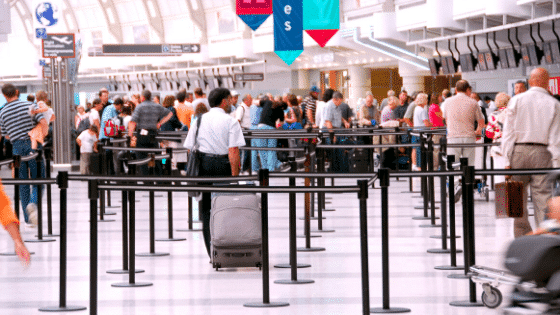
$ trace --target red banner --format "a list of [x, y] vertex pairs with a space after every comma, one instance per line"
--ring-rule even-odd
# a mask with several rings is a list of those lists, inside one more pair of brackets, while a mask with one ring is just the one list
[[560, 81], [560, 77], [551, 77], [549, 80], [549, 89], [552, 94], [560, 94], [559, 91]]
[[236, 0], [236, 13], [239, 15], [269, 15], [273, 13], [272, 0]]

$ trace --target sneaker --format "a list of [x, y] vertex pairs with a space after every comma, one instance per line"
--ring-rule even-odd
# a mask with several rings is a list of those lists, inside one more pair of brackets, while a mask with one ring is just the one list
[[33, 203], [29, 203], [26, 208], [26, 209], [28, 216], [29, 224], [33, 225], [37, 225], [38, 221], [37, 211], [38, 213], [37, 205]]
[[282, 163], [279, 167], [278, 169], [277, 167], [277, 171], [282, 172], [286, 172], [290, 171], [291, 167], [289, 163]]

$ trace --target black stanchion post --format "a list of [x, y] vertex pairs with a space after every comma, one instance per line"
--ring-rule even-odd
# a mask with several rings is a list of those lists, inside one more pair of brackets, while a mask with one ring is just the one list
[[[455, 217], [454, 182], [454, 176], [449, 176], [448, 198], [449, 202], [449, 218], [450, 252], [450, 258], [451, 262], [449, 266], [436, 266], [435, 269], [440, 270], [461, 270], [465, 267], [461, 266], [457, 266], [456, 257], [456, 253], [461, 251], [456, 249], [456, 234]], [[447, 170], [451, 171], [454, 170], [453, 165], [455, 161], [455, 155], [447, 155]], [[455, 274], [448, 276], [450, 278], [454, 278]], [[463, 276], [462, 274], [459, 276]]]
[[[20, 205], [20, 198], [19, 185], [14, 185], [14, 210], [19, 221], [20, 219], [20, 213], [19, 209]], [[13, 155], [14, 179], [15, 178], [19, 178], [19, 172], [21, 165], [21, 156], [19, 155]], [[25, 211], [25, 208], [21, 210]]]
[[[187, 238], [174, 238], [173, 233], [173, 195], [171, 191], [167, 191], [168, 209], [168, 238], [159, 239], [156, 241], [185, 241]], [[168, 147], [170, 148], [166, 148], [166, 153], [169, 157], [166, 161], [166, 175], [171, 177], [172, 173], [172, 166], [173, 148]]]
[[[143, 257], [153, 257], [168, 256], [170, 253], [156, 253], [155, 250], [155, 194], [153, 190], [149, 190], [149, 247], [150, 249], [148, 253], [142, 253], [136, 254], [136, 256]], [[149, 155], [151, 159], [148, 163], [148, 167], [150, 176], [153, 177], [155, 176], [155, 154], [151, 153]]]
[[54, 307], [39, 308], [39, 311], [49, 312], [76, 311], [85, 310], [87, 307], [77, 306], [70, 306], [66, 305], [66, 298], [67, 264], [67, 199], [68, 177], [68, 172], [58, 172], [57, 181], [60, 191], [60, 265], [59, 300], [59, 305]]
[[[290, 260], [289, 264], [276, 265], [275, 267], [282, 268], [291, 268], [291, 279], [287, 280], [276, 280], [275, 283], [280, 284], [299, 284], [314, 283], [313, 280], [297, 279], [297, 268], [311, 267], [311, 265], [305, 264], [297, 264], [297, 251], [296, 228], [296, 193], [291, 192], [289, 195], [289, 248]], [[294, 157], [289, 157], [290, 164], [292, 173], [297, 173], [297, 164]], [[296, 181], [294, 177], [289, 177], [289, 187], [296, 188]]]
[[[464, 238], [469, 240], [464, 242], [469, 247], [465, 247], [465, 273], [468, 273], [470, 267], [475, 264], [475, 246], [474, 223], [474, 198], [475, 176], [475, 170], [474, 166], [465, 166], [463, 169], [464, 173], [463, 180], [463, 212], [464, 221], [467, 225], [466, 230], [464, 227]], [[461, 307], [468, 307], [483, 306], [483, 303], [477, 302], [476, 291], [476, 285], [469, 276], [469, 301], [461, 301], [451, 302], [449, 305]]]
[[[306, 246], [303, 248], [298, 248], [297, 251], [308, 252], [325, 251], [325, 248], [321, 247], [311, 247], [310, 237], [311, 238], [310, 231], [311, 233], [310, 226], [310, 221], [306, 221], [307, 224], [309, 224], [309, 230], [306, 230]], [[324, 149], [318, 148], [316, 149], [317, 167], [319, 173], [324, 173]], [[321, 217], [322, 215], [321, 208], [321, 204], [324, 199], [324, 195], [317, 193], [317, 198], [318, 200], [317, 204], [318, 212], [318, 216]], [[324, 187], [324, 178], [317, 178], [317, 187]], [[313, 211], [311, 211], [310, 219], [312, 219]], [[311, 206], [313, 207], [313, 202], [311, 202]]]
[[[106, 171], [105, 175], [113, 175], [111, 172], [111, 166], [112, 164], [114, 169], [113, 160], [113, 151], [111, 150], [107, 150], [105, 149], [103, 153], [106, 157], [105, 162], [106, 160]], [[112, 207], [111, 204], [111, 192], [110, 190], [106, 190], [106, 207]], [[111, 145], [110, 138], [105, 138], [104, 141], [105, 146], [109, 146]]]
[[[435, 206], [435, 191], [434, 176], [426, 177], [427, 185], [427, 198], [429, 201], [430, 213], [430, 217], [431, 223], [428, 225], [422, 225], [419, 227], [441, 227], [441, 225], [436, 224], [436, 219], [440, 219], [435, 214], [436, 207]], [[427, 142], [426, 140], [425, 143], [427, 146], [423, 153], [422, 159], [426, 167], [427, 171], [434, 172], [433, 161], [433, 146], [432, 135], [428, 134]]]
[[[117, 283], [110, 285], [113, 287], [144, 287], [153, 285], [152, 283], [138, 282], [135, 281], [135, 274], [140, 272], [144, 272], [144, 270], [137, 270], [135, 266], [135, 230], [136, 232], [135, 223], [135, 203], [136, 203], [134, 190], [128, 190], [129, 214], [129, 242], [128, 262], [129, 264], [128, 269], [129, 281], [122, 283]], [[129, 165], [129, 175], [133, 177], [136, 173], [136, 165]]]
[[[389, 245], [388, 216], [389, 204], [388, 189], [390, 182], [389, 170], [385, 168], [379, 169], [378, 174], [381, 190], [381, 216], [382, 220], [381, 224], [382, 232], [381, 230], [382, 242], [382, 261], [383, 303], [382, 308], [375, 308], [371, 309], [371, 313], [403, 313], [410, 312], [410, 309], [404, 308], [390, 308], [389, 267]], [[365, 228], [367, 229], [367, 224]]]
[[363, 315], [366, 315], [370, 313], [370, 304], [369, 281], [369, 272], [368, 249], [368, 237], [367, 214], [368, 185], [366, 180], [359, 180], [358, 183], [359, 191], [358, 196], [360, 203], [360, 247], [362, 276], [362, 305]]
[[[52, 189], [51, 184], [47, 184], [46, 189], [47, 187], [47, 235], [44, 236], [55, 237], [60, 235], [53, 234], [52, 221]], [[51, 169], [52, 151], [50, 148], [46, 148], [43, 150], [46, 163], [46, 178], [49, 179], [51, 178]]]
[[[42, 211], [42, 185], [30, 185], [30, 189], [33, 189], [33, 186], [37, 186], [37, 231], [38, 231], [37, 235], [37, 239], [33, 239], [25, 240], [27, 242], [38, 243], [45, 242], [49, 242], [56, 241], [53, 239], [47, 239], [43, 238], [43, 225], [42, 220], [43, 222]], [[41, 178], [42, 173], [43, 171], [42, 167], [43, 167], [42, 159], [43, 155], [42, 154], [42, 150], [37, 150], [38, 155], [35, 159], [37, 170], [37, 178]], [[29, 168], [29, 163], [28, 166]]]
[[[248, 154], [249, 154], [249, 158], [248, 156], [250, 162], [249, 165], [249, 176], [251, 176], [253, 175], [252, 164], [252, 155], [253, 151], [251, 150], [245, 151], [247, 155]], [[252, 140], [253, 139], [249, 138], [250, 139], [248, 143], [249, 144], [248, 148], [250, 149], [252, 146]], [[251, 137], [252, 133], [253, 132], [249, 131], [247, 132], [247, 136]], [[243, 161], [241, 161], [243, 167]]]
[[[423, 206], [418, 207], [419, 209], [423, 209], [423, 216], [419, 216], [411, 218], [414, 220], [432, 220], [428, 215], [428, 209], [429, 203], [427, 191], [427, 176], [421, 176], [421, 194], [423, 202]], [[421, 160], [420, 158], [421, 170], [423, 172], [427, 172], [427, 167], [425, 149], [425, 142], [421, 133], [419, 137], [420, 149], [420, 154]], [[425, 227], [427, 225], [421, 225], [421, 227]]]
[[97, 293], [98, 270], [98, 245], [97, 240], [98, 236], [97, 217], [97, 211], [99, 194], [97, 181], [90, 180], [88, 183], [88, 196], [90, 200], [90, 314], [95, 315], [97, 314]]
[[[278, 307], [289, 306], [289, 303], [283, 302], [270, 302], [269, 263], [269, 255], [268, 232], [268, 193], [264, 192], [261, 195], [262, 238], [262, 257], [263, 263], [262, 267], [263, 281], [263, 302], [249, 303], [244, 304], [245, 307]], [[260, 169], [259, 176], [260, 186], [266, 187], [269, 186], [269, 172], [265, 169]]]

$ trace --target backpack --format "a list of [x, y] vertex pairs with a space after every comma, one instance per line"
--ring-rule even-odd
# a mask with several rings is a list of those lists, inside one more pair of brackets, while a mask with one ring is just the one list
[[111, 119], [110, 119], [105, 122], [104, 131], [104, 135], [107, 137], [117, 138], [122, 136], [122, 134], [124, 131], [124, 126], [122, 126], [122, 117], [117, 116]]
[[90, 121], [89, 117], [84, 117], [80, 122], [78, 125], [77, 129], [77, 133], [78, 135], [82, 133], [84, 131], [88, 129], [89, 129], [90, 125]]

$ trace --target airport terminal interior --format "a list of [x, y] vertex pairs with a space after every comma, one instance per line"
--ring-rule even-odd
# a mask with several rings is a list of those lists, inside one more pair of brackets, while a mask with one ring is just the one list
[[[560, 95], [560, 0], [0, 0], [0, 86], [14, 85], [20, 100], [46, 92], [54, 116], [46, 144], [36, 159], [47, 158], [49, 192], [44, 185], [38, 225], [25, 223], [20, 188], [30, 182], [14, 182], [14, 167], [20, 164], [6, 134], [0, 142], [0, 177], [11, 206], [18, 211], [20, 233], [32, 257], [27, 267], [14, 254], [14, 242], [7, 232], [0, 233], [0, 315], [39, 314], [49, 311], [82, 314], [358, 314], [399, 312], [417, 314], [548, 314], [555, 311], [552, 294], [539, 287], [523, 305], [513, 301], [521, 278], [507, 269], [506, 254], [514, 239], [514, 218], [497, 216], [497, 185], [504, 177], [482, 173], [494, 167], [492, 139], [476, 141], [474, 168], [449, 161], [453, 175], [436, 176], [437, 168], [429, 166], [440, 157], [446, 161], [448, 153], [437, 154], [446, 127], [419, 129], [404, 120], [379, 127], [385, 117], [364, 118], [361, 109], [372, 101], [380, 115], [384, 103], [425, 95], [428, 107], [452, 96], [465, 80], [489, 118], [499, 92], [513, 98], [537, 71], [546, 70], [549, 94]], [[241, 185], [256, 194], [268, 216], [259, 234], [258, 254], [263, 256], [256, 266], [216, 267], [206, 253], [199, 202], [184, 189], [194, 182], [134, 180], [122, 183], [126, 177], [113, 160], [111, 147], [133, 146], [126, 133], [107, 134], [107, 124], [97, 130], [106, 135], [98, 169], [88, 176], [80, 172], [80, 148], [76, 143], [79, 125], [75, 119], [102, 95], [138, 105], [148, 90], [163, 103], [186, 91], [188, 97], [200, 90], [207, 97], [221, 87], [239, 98], [227, 107], [242, 108], [249, 94], [255, 107], [278, 98], [278, 105], [293, 96], [304, 102], [337, 91], [349, 110], [341, 125], [286, 125], [258, 131], [243, 127], [243, 135], [253, 147], [258, 141], [287, 144], [275, 151], [252, 150], [257, 164], [270, 169], [269, 190], [254, 188], [262, 184], [253, 166], [241, 166], [242, 181], [235, 181], [230, 198]], [[181, 121], [179, 127], [158, 134], [159, 147], [145, 160], [159, 176], [185, 177], [184, 162], [177, 163], [190, 127]], [[532, 227], [536, 230], [534, 198], [530, 198], [526, 208]], [[135, 190], [134, 203], [123, 200], [122, 187]], [[58, 186], [69, 173], [67, 199]], [[14, 100], [2, 90], [0, 107]], [[284, 157], [271, 168], [267, 157]], [[310, 185], [303, 172], [317, 173]], [[157, 186], [177, 190], [147, 192]], [[301, 190], [291, 196], [285, 188], [291, 186]], [[135, 204], [135, 224], [131, 223], [131, 204]], [[108, 185], [95, 194], [95, 184]], [[143, 129], [134, 135], [147, 137], [148, 131]], [[0, 108], [0, 123], [4, 133], [4, 117]], [[125, 167], [132, 175], [132, 160]], [[395, 166], [386, 178], [387, 165]], [[522, 284], [531, 289], [531, 278]], [[389, 163], [387, 150], [395, 155]]]

